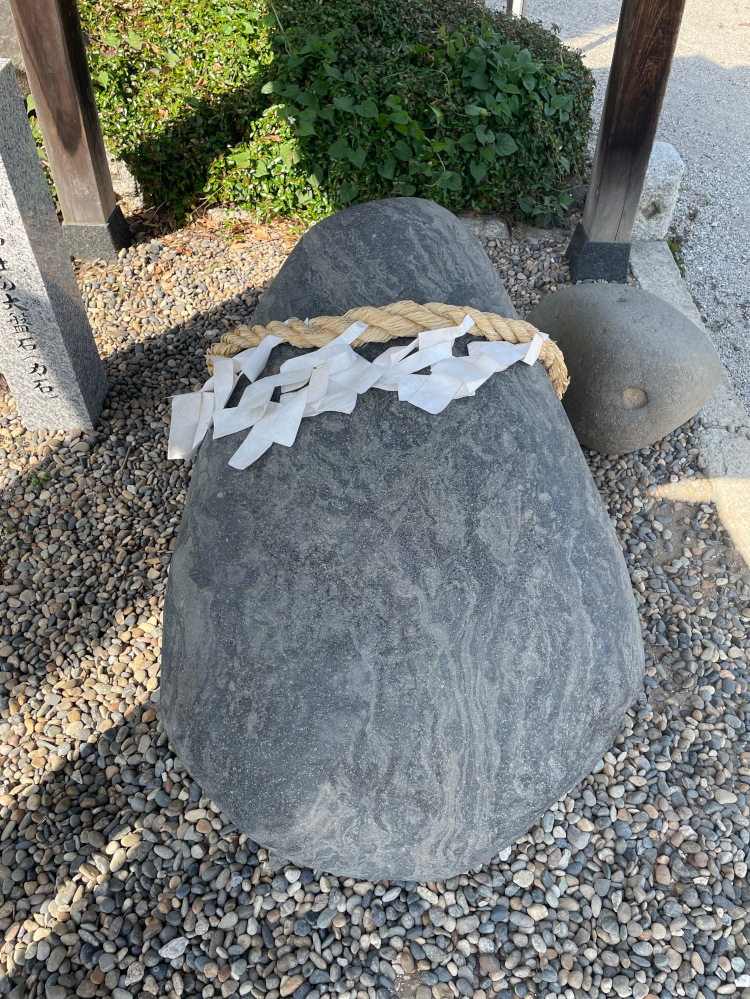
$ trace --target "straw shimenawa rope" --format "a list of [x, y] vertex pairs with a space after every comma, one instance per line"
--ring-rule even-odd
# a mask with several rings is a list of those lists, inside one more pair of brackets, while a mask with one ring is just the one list
[[[209, 371], [213, 371], [212, 356], [231, 357], [245, 349], [256, 346], [267, 336], [273, 334], [280, 336], [292, 346], [303, 348], [322, 347], [342, 333], [355, 321], [367, 322], [368, 328], [352, 343], [353, 347], [372, 342], [386, 342], [392, 339], [416, 337], [421, 331], [459, 325], [467, 314], [474, 320], [475, 325], [470, 332], [477, 332], [490, 341], [502, 340], [512, 343], [528, 343], [539, 330], [525, 321], [505, 319], [493, 313], [485, 313], [472, 308], [436, 303], [419, 304], [406, 300], [378, 308], [366, 306], [351, 309], [343, 316], [322, 316], [305, 322], [292, 317], [285, 322], [272, 321], [266, 327], [257, 325], [252, 328], [242, 325], [222, 336], [220, 341], [210, 347], [207, 356]], [[561, 350], [551, 339], [546, 339], [541, 349], [540, 357], [560, 400], [568, 386], [569, 379]]]

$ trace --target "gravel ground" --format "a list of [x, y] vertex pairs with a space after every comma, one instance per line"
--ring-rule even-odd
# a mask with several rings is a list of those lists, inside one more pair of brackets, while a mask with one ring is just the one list
[[[750, 412], [750, 195], [747, 166], [750, 131], [748, 96], [750, 89], [750, 0], [690, 0], [685, 11], [657, 137], [673, 144], [687, 164], [672, 230], [684, 241], [682, 251], [686, 280], [740, 398]], [[574, 47], [581, 47], [597, 81], [594, 118], [598, 126], [622, 0], [528, 0], [527, 17], [560, 26], [560, 36]], [[503, 0], [490, 0], [489, 6], [504, 6]]]
[[[596, 771], [549, 810], [527, 836], [482, 868], [440, 884], [357, 882], [291, 866], [236, 831], [184, 769], [161, 729], [158, 713], [161, 609], [170, 555], [190, 478], [190, 466], [165, 461], [169, 396], [205, 379], [204, 348], [229, 326], [248, 316], [294, 240], [287, 231], [238, 229], [242, 238], [227, 241], [216, 224], [143, 243], [112, 264], [85, 266], [78, 274], [112, 384], [102, 425], [95, 433], [29, 434], [22, 429], [7, 396], [0, 409], [0, 524], [0, 820], [0, 997], [59, 999], [252, 995], [253, 999], [418, 999], [633, 996], [750, 999], [750, 937], [747, 932], [750, 773], [748, 679], [750, 579], [710, 507], [661, 502], [649, 494], [654, 486], [697, 474], [693, 426], [625, 459], [587, 456], [628, 562], [647, 646], [645, 687]], [[507, 241], [487, 246], [523, 313], [545, 289], [567, 281], [559, 243], [543, 240], [524, 245]]]

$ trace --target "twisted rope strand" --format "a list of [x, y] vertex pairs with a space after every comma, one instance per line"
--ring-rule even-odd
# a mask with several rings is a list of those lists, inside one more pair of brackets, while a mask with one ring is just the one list
[[[212, 356], [232, 357], [244, 349], [256, 346], [268, 335], [276, 334], [293, 346], [301, 348], [322, 347], [342, 333], [355, 321], [367, 322], [367, 329], [352, 343], [353, 347], [372, 342], [385, 343], [392, 339], [416, 337], [422, 331], [460, 324], [467, 314], [474, 320], [476, 331], [490, 341], [502, 340], [512, 343], [528, 343], [539, 331], [532, 325], [522, 320], [505, 319], [493, 313], [482, 312], [473, 308], [436, 303], [419, 304], [405, 299], [380, 308], [364, 306], [351, 309], [343, 316], [320, 316], [305, 323], [294, 317], [285, 322], [273, 321], [266, 326], [256, 325], [252, 327], [241, 325], [223, 335], [218, 343], [211, 346], [207, 354], [208, 371], [213, 372]], [[548, 373], [557, 394], [561, 399], [570, 382], [561, 349], [550, 339], [545, 339], [540, 354], [540, 359]]]

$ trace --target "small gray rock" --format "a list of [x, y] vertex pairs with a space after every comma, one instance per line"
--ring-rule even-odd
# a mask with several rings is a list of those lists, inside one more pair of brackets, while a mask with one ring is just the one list
[[552, 337], [562, 349], [570, 377], [570, 385], [562, 401], [579, 442], [603, 454], [623, 454], [653, 444], [693, 417], [712, 396], [721, 375], [721, 360], [706, 333], [669, 304], [641, 289], [623, 285], [581, 284], [546, 297], [529, 314], [528, 321]]
[[459, 919], [456, 924], [456, 929], [459, 935], [466, 935], [479, 927], [480, 923], [479, 917], [475, 915], [472, 915]]
[[161, 957], [167, 960], [171, 960], [180, 957], [186, 950], [188, 943], [187, 938], [178, 936], [169, 941], [160, 948], [158, 952]]

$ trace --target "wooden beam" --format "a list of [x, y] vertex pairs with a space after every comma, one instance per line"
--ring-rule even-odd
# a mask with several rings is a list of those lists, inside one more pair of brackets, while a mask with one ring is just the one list
[[56, 189], [66, 224], [106, 225], [115, 211], [116, 205], [87, 59], [76, 0], [10, 0], [11, 7]]
[[671, 67], [686, 0], [623, 0], [589, 188], [583, 216], [583, 228], [590, 241], [629, 242], [643, 186]]

